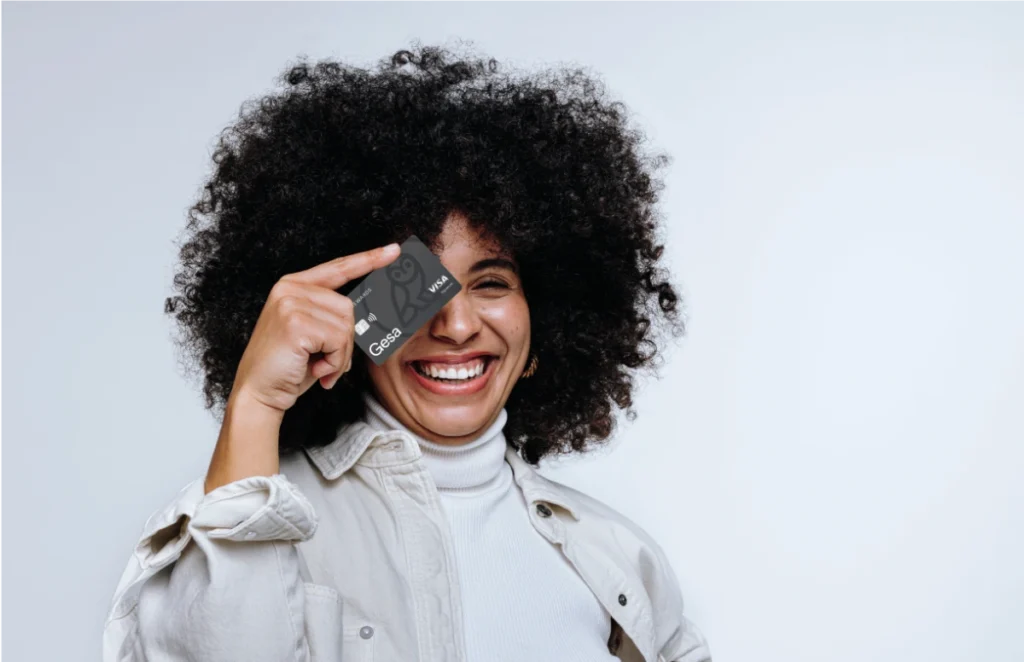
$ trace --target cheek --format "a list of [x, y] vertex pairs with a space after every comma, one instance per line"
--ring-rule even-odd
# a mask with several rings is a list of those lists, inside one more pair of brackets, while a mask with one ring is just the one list
[[[402, 363], [398, 360], [390, 360], [381, 366], [376, 365], [373, 361], [367, 358], [365, 362], [367, 374], [370, 380], [378, 389], [387, 390], [389, 384], [395, 380], [394, 372]], [[397, 359], [397, 355], [392, 355], [391, 359]]]
[[511, 299], [507, 298], [486, 307], [482, 314], [491, 328], [501, 337], [508, 346], [510, 351], [514, 354], [527, 344], [530, 336], [531, 323], [529, 309], [524, 299]]

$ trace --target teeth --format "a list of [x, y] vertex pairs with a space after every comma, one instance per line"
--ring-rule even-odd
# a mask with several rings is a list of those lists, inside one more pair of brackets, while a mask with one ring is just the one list
[[466, 363], [454, 365], [448, 364], [415, 362], [414, 365], [418, 372], [425, 375], [436, 379], [459, 380], [465, 380], [474, 378], [483, 373], [485, 366], [485, 361], [482, 359], [475, 359]]

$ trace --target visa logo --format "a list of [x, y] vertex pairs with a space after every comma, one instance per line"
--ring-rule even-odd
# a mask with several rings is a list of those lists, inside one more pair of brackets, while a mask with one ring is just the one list
[[439, 279], [432, 285], [428, 286], [428, 290], [432, 293], [435, 293], [440, 286], [445, 283], [449, 280], [446, 275], [442, 275], [440, 279]]

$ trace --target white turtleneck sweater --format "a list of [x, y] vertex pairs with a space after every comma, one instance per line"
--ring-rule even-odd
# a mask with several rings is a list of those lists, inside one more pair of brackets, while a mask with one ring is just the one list
[[422, 451], [422, 459], [435, 482], [451, 530], [461, 590], [469, 662], [591, 662], [615, 659], [607, 649], [611, 617], [559, 549], [540, 535], [528, 519], [526, 500], [514, 480], [512, 469], [505, 459], [506, 441], [502, 431], [508, 416], [504, 407], [495, 421], [471, 442], [455, 445], [438, 444], [416, 435], [394, 417], [369, 393], [363, 395], [368, 408], [364, 420], [377, 430], [403, 430], [417, 441]]

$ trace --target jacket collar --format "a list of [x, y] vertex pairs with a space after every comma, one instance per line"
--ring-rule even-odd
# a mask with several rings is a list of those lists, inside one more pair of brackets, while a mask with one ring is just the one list
[[565, 509], [576, 521], [580, 521], [581, 506], [571, 489], [538, 473], [535, 468], [523, 459], [515, 448], [508, 446], [505, 453], [506, 459], [513, 469], [514, 479], [521, 489], [528, 503], [543, 502]]
[[[360, 419], [340, 425], [335, 440], [325, 446], [304, 448], [305, 453], [326, 479], [334, 480], [350, 469], [375, 442], [381, 443], [399, 436], [410, 437], [403, 431], [379, 431]], [[581, 505], [571, 489], [542, 475], [519, 455], [515, 448], [508, 446], [504, 456], [513, 469], [514, 480], [519, 486], [529, 504], [543, 502], [563, 508], [576, 520], [580, 519]]]
[[377, 430], [364, 421], [359, 420], [343, 424], [339, 427], [334, 441], [324, 446], [314, 447], [305, 447], [304, 450], [312, 462], [326, 479], [334, 480], [350, 469], [375, 440], [389, 433]]

